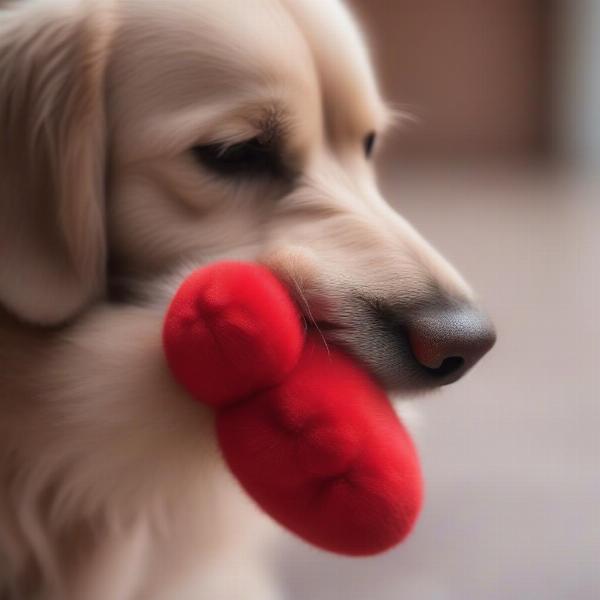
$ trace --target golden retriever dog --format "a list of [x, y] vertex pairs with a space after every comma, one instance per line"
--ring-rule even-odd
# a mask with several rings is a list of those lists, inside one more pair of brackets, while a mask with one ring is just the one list
[[228, 258], [258, 261], [270, 267], [289, 287], [312, 327], [356, 356], [392, 392], [417, 392], [456, 380], [492, 346], [494, 333], [470, 289], [453, 268], [379, 195], [372, 164], [372, 151], [392, 118], [380, 96], [360, 34], [344, 6], [334, 0], [21, 0], [0, 3], [0, 520], [0, 599], [5, 600], [267, 600], [280, 597], [262, 561], [267, 529], [259, 512], [234, 485], [216, 451], [210, 412], [189, 399], [167, 373], [161, 345], [161, 323], [169, 299], [188, 270], [211, 261]]

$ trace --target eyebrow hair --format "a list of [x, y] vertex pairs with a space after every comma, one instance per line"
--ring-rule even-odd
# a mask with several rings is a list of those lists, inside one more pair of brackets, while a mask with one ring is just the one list
[[270, 109], [266, 117], [258, 122], [258, 128], [260, 132], [257, 136], [260, 142], [267, 144], [276, 143], [278, 139], [280, 142], [285, 135], [285, 129], [284, 118], [281, 109]]

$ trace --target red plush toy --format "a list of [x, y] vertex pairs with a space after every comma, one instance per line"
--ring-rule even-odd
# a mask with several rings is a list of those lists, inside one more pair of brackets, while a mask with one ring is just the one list
[[182, 285], [171, 304], [164, 325], [164, 345], [167, 359], [174, 376], [197, 399], [215, 408], [219, 444], [228, 465], [248, 494], [271, 516], [304, 539], [327, 550], [350, 555], [368, 555], [388, 549], [403, 539], [413, 526], [422, 502], [422, 480], [415, 448], [384, 393], [364, 370], [337, 348], [327, 348], [319, 338], [304, 334], [301, 317], [284, 286], [265, 267], [244, 263], [219, 263], [194, 272]]

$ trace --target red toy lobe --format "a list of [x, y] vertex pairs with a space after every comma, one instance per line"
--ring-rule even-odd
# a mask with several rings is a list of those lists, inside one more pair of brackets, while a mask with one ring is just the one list
[[386, 550], [400, 542], [412, 529], [422, 503], [422, 479], [415, 447], [384, 393], [355, 362], [339, 350], [325, 347], [320, 339], [313, 337], [308, 339], [298, 365], [284, 382], [273, 388], [255, 395], [251, 400], [226, 407], [219, 412], [217, 422], [219, 442], [228, 465], [248, 493], [266, 512], [299, 536], [326, 550], [349, 555], [368, 555]]
[[259, 390], [271, 387], [282, 381], [298, 362], [304, 338], [300, 316], [287, 291], [268, 269], [259, 265], [248, 263], [220, 262], [195, 271], [184, 281], [172, 301], [163, 326], [163, 344], [168, 364], [175, 377], [197, 399], [214, 406], [219, 406], [242, 399]]

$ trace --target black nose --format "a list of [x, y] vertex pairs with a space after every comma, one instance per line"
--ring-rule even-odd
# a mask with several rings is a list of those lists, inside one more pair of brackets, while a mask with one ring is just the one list
[[488, 317], [484, 313], [470, 307], [431, 311], [417, 316], [408, 324], [407, 331], [411, 350], [418, 363], [430, 374], [439, 379], [441, 384], [450, 383], [458, 379], [492, 348], [496, 339], [494, 327]]

